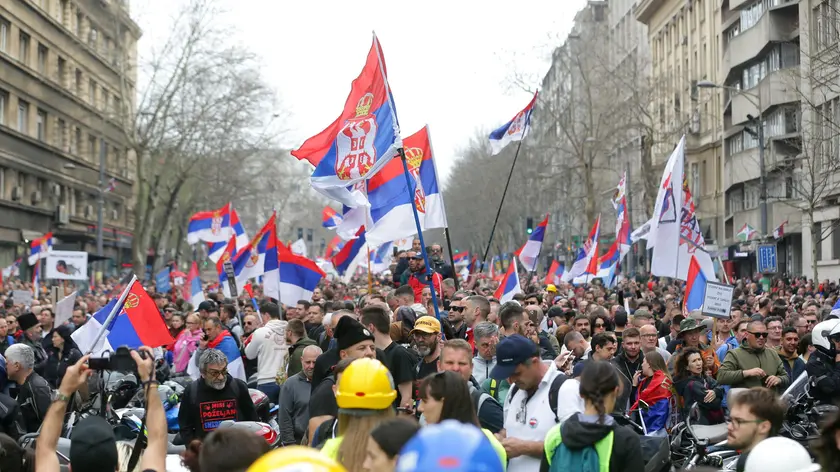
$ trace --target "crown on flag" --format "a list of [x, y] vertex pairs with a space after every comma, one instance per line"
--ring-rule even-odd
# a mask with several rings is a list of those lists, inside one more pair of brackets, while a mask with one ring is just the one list
[[423, 158], [423, 150], [420, 148], [414, 147], [412, 148], [406, 148], [404, 151], [407, 161], [409, 168], [412, 170], [419, 168], [422, 162]]
[[356, 117], [364, 116], [368, 115], [373, 104], [374, 97], [372, 93], [366, 93], [361, 97], [357, 103], [356, 110]]

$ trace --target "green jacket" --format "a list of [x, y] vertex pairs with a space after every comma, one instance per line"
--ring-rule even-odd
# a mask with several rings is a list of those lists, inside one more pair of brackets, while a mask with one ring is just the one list
[[306, 347], [312, 345], [317, 345], [316, 341], [304, 336], [296, 343], [289, 348], [290, 353], [288, 365], [287, 378], [289, 378], [298, 373], [302, 370], [302, 362], [301, 360], [303, 351]]
[[763, 377], [744, 377], [743, 371], [758, 367], [762, 369], [767, 375], [774, 375], [780, 378], [781, 382], [776, 388], [780, 391], [789, 384], [789, 379], [780, 357], [774, 349], [764, 348], [759, 351], [749, 348], [745, 342], [742, 346], [728, 351], [717, 375], [717, 380], [719, 384], [729, 385], [733, 388], [747, 388], [765, 386]]

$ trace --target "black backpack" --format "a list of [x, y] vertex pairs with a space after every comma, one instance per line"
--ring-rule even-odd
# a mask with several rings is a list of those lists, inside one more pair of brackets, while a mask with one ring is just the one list
[[[549, 405], [555, 417], [555, 423], [560, 423], [557, 410], [559, 390], [562, 385], [568, 378], [565, 374], [559, 373], [553, 380], [550, 387], [548, 397]], [[510, 389], [506, 401], [512, 399], [519, 389], [515, 384]]]

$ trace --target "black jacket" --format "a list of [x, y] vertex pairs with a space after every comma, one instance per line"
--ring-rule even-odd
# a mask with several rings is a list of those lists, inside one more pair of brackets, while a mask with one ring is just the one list
[[615, 412], [624, 413], [629, 409], [631, 396], [633, 391], [632, 382], [633, 377], [636, 371], [640, 369], [644, 358], [644, 353], [640, 351], [639, 355], [636, 361], [632, 362], [627, 359], [624, 352], [613, 357], [610, 362], [617, 370], [621, 384], [621, 390], [615, 404]]
[[24, 430], [28, 433], [37, 432], [50, 406], [52, 399], [52, 391], [48, 382], [42, 377], [33, 371], [20, 387], [17, 396], [17, 402], [20, 407], [22, 423]]
[[45, 364], [44, 377], [53, 388], [58, 388], [68, 366], [75, 364], [82, 356], [81, 352], [75, 348], [64, 349], [61, 354], [55, 347], [49, 350], [47, 362]]
[[34, 353], [35, 360], [34, 371], [40, 375], [43, 375], [46, 366], [47, 354], [41, 342], [39, 341], [31, 341], [24, 332], [20, 337], [19, 342], [28, 346], [31, 347]]
[[[633, 472], [644, 471], [645, 466], [639, 436], [630, 429], [612, 422], [608, 424], [602, 424], [580, 421], [580, 412], [566, 420], [561, 427], [562, 442], [568, 448], [573, 450], [582, 449], [588, 446], [592, 446], [607, 435], [610, 431], [614, 432], [613, 448], [609, 463], [609, 472]], [[547, 456], [544, 450], [540, 468], [540, 472], [549, 472], [550, 469]]]
[[0, 393], [0, 433], [9, 435], [12, 439], [16, 440], [26, 432], [23, 427], [19, 404], [15, 400], [6, 394]]
[[178, 420], [180, 428], [180, 436], [186, 445], [193, 439], [202, 439], [208, 434], [217, 428], [220, 423], [225, 420], [246, 421], [259, 421], [256, 411], [245, 382], [228, 375], [225, 387], [220, 391], [207, 386], [203, 379], [196, 380], [185, 389], [179, 412]]
[[[814, 386], [809, 393], [818, 401], [822, 403], [833, 403], [840, 398], [840, 366], [835, 362], [835, 358], [830, 354], [823, 351], [818, 347], [810, 356], [806, 365], [806, 370]], [[795, 380], [791, 378], [791, 383]]]
[[401, 282], [401, 277], [404, 272], [408, 269], [408, 258], [397, 258], [397, 264], [392, 276], [392, 280], [395, 286], [400, 286]]
[[[683, 400], [683, 406], [681, 410], [681, 418], [685, 419], [693, 404], [697, 403], [700, 415], [699, 424], [704, 425], [715, 424], [719, 424], [724, 418], [722, 407], [722, 402], [725, 392], [723, 387], [718, 385], [716, 381], [710, 377], [693, 375], [675, 381], [674, 386], [677, 394], [681, 396]], [[709, 390], [715, 391], [715, 399], [708, 403], [704, 402], [704, 397]]]
[[437, 260], [431, 259], [430, 262], [435, 272], [441, 275], [442, 279], [453, 278], [453, 268], [442, 259]]

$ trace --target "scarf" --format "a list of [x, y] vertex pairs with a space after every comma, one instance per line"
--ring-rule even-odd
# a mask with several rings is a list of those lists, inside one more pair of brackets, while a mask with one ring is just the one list
[[208, 342], [207, 347], [215, 349], [218, 348], [219, 344], [223, 341], [225, 337], [232, 337], [228, 330], [223, 330], [216, 338], [211, 341]]
[[639, 383], [638, 390], [637, 401], [632, 405], [631, 410], [638, 409], [639, 402], [642, 401], [651, 406], [660, 400], [670, 398], [672, 395], [671, 380], [667, 378], [663, 371], [655, 371], [653, 376], [646, 382]]

